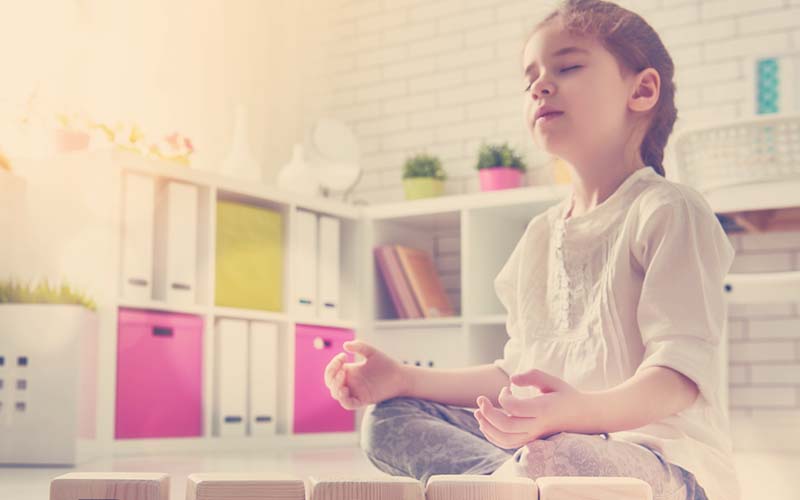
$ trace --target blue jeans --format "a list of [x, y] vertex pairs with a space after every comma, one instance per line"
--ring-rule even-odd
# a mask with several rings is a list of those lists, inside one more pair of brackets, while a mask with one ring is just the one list
[[640, 478], [651, 485], [655, 500], [707, 500], [705, 493], [690, 472], [666, 461], [656, 452], [638, 444], [612, 439], [606, 434], [594, 435], [561, 432], [541, 439], [515, 450], [502, 449], [489, 442], [482, 434], [471, 410], [426, 400], [410, 398], [395, 398], [367, 407], [361, 429], [361, 446], [369, 460], [380, 470], [389, 474], [416, 478], [424, 483], [434, 474], [491, 474], [513, 457], [515, 475], [536, 478], [546, 476], [619, 476]]

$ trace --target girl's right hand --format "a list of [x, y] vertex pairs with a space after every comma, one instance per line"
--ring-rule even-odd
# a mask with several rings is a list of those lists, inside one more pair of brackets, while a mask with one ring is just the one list
[[332, 397], [338, 401], [343, 408], [352, 410], [399, 396], [405, 391], [407, 382], [400, 363], [369, 344], [357, 340], [345, 342], [343, 346], [345, 351], [362, 355], [365, 359], [359, 362], [351, 363], [346, 363], [346, 353], [339, 353], [330, 361], [324, 372], [325, 384], [329, 389]]

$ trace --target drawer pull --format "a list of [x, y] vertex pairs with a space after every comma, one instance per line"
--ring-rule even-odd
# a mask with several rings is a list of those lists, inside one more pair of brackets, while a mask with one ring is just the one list
[[187, 284], [181, 283], [177, 283], [177, 282], [171, 284], [171, 288], [174, 290], [191, 290], [191, 286]]
[[321, 350], [325, 348], [331, 347], [332, 344], [330, 340], [321, 338], [322, 337], [316, 337], [313, 341], [313, 347], [318, 350]]
[[154, 327], [153, 330], [153, 334], [154, 336], [165, 337], [169, 337], [173, 336], [173, 330], [172, 328], [160, 327]]
[[137, 286], [147, 286], [148, 282], [148, 280], [140, 278], [129, 278], [128, 281], [129, 284]]

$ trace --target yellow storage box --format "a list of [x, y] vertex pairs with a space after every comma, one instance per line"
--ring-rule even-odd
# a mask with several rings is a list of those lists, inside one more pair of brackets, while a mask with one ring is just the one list
[[244, 204], [226, 201], [218, 201], [217, 206], [215, 303], [219, 306], [275, 311], [282, 311], [283, 269], [283, 219], [281, 214], [275, 211]]

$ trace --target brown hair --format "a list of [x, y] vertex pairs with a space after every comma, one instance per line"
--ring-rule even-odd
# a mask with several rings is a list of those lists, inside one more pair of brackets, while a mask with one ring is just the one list
[[616, 59], [622, 68], [637, 73], [651, 67], [659, 73], [661, 84], [659, 99], [652, 111], [652, 117], [639, 149], [643, 162], [653, 168], [660, 176], [665, 176], [663, 164], [664, 150], [677, 118], [677, 111], [674, 100], [675, 90], [673, 61], [655, 30], [639, 15], [610, 2], [599, 0], [567, 0], [536, 26], [530, 36], [555, 18], [561, 19], [567, 31], [574, 34], [595, 37]]

